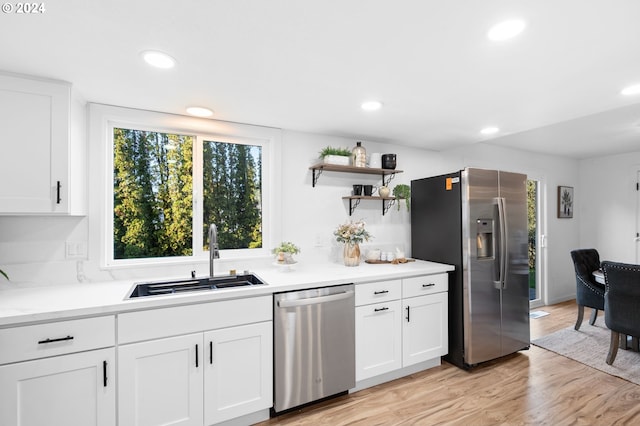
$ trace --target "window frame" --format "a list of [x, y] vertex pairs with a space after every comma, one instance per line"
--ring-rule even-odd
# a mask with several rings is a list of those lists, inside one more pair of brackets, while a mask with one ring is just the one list
[[[281, 225], [275, 220], [281, 207], [273, 201], [279, 199], [281, 174], [279, 168], [275, 167], [280, 156], [281, 131], [278, 129], [206, 119], [96, 104], [89, 104], [89, 136], [92, 141], [91, 146], [101, 146], [90, 157], [91, 170], [103, 170], [100, 174], [101, 183], [95, 183], [95, 175], [91, 173], [90, 188], [103, 188], [90, 193], [90, 216], [102, 218], [89, 228], [93, 235], [100, 235], [100, 240], [95, 248], [100, 255], [100, 265], [102, 269], [208, 262], [208, 252], [202, 249], [202, 194], [203, 184], [202, 147], [203, 141], [238, 143], [261, 146], [262, 156], [262, 248], [221, 250], [220, 259], [256, 259], [270, 256], [270, 248], [281, 231]], [[194, 164], [193, 177], [194, 181], [193, 232], [193, 255], [183, 256], [128, 259], [114, 259], [113, 252], [113, 138], [114, 128], [123, 128], [156, 132], [181, 134], [194, 137]]]

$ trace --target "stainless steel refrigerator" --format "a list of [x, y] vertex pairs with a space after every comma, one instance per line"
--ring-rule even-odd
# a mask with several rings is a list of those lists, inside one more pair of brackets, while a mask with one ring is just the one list
[[449, 352], [445, 359], [455, 365], [466, 368], [528, 348], [530, 344], [529, 315], [527, 204], [526, 175], [493, 170], [467, 168], [459, 172], [411, 181], [411, 257], [455, 265], [455, 271], [449, 274]]

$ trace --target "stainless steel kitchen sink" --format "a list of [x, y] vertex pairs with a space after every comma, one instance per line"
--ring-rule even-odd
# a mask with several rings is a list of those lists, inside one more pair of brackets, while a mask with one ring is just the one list
[[241, 287], [259, 285], [266, 285], [260, 278], [253, 274], [244, 274], [210, 278], [209, 277], [201, 278], [196, 278], [185, 280], [159, 281], [153, 282], [136, 283], [133, 288], [128, 298], [144, 297], [162, 295], [177, 294], [189, 292], [219, 290], [223, 289]]

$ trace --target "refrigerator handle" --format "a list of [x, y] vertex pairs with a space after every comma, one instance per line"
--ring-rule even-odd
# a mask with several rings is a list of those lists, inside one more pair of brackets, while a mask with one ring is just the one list
[[499, 242], [500, 246], [499, 251], [499, 275], [497, 284], [498, 288], [506, 289], [506, 278], [507, 260], [508, 246], [507, 248], [508, 240], [505, 207], [505, 198], [501, 197], [497, 198], [498, 214], [498, 224], [500, 236]]

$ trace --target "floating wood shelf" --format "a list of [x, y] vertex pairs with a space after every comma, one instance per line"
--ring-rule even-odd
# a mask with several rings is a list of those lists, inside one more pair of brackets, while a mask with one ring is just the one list
[[383, 186], [387, 186], [391, 180], [395, 177], [395, 174], [404, 172], [402, 170], [388, 169], [364, 167], [345, 166], [323, 163], [318, 163], [308, 168], [312, 171], [312, 185], [314, 188], [320, 175], [325, 171], [362, 174], [378, 175], [382, 176], [382, 180]]

